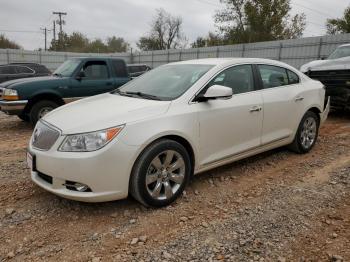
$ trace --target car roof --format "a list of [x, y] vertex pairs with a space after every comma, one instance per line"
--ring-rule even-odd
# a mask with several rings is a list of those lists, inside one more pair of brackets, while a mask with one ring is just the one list
[[338, 48], [341, 47], [345, 47], [350, 46], [350, 43], [346, 44], [345, 44], [338, 46]]
[[121, 58], [107, 57], [96, 57], [90, 56], [92, 57], [71, 57], [67, 59], [72, 59], [87, 60], [112, 60], [125, 61]]
[[179, 62], [171, 63], [172, 64], [200, 64], [204, 65], [223, 66], [227, 66], [235, 64], [250, 63], [272, 64], [277, 66], [290, 67], [290, 66], [282, 62], [274, 60], [269, 59], [255, 58], [208, 58], [204, 59], [188, 60]]
[[10, 66], [19, 65], [28, 66], [32, 65], [39, 66], [44, 66], [42, 65], [37, 63], [25, 62], [16, 62], [14, 63], [4, 64], [0, 65], [1, 66]]

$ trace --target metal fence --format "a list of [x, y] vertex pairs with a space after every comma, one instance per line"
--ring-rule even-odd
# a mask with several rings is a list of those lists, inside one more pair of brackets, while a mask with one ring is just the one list
[[36, 62], [46, 65], [49, 69], [54, 70], [63, 62], [68, 58], [77, 57], [102, 56], [114, 57], [123, 59], [128, 63], [141, 63], [146, 64], [152, 67], [156, 67], [166, 63], [193, 59], [223, 57], [250, 57], [265, 58], [283, 61], [297, 68], [310, 61], [326, 57], [338, 46], [346, 43], [350, 43], [350, 33], [330, 36], [313, 37], [298, 39], [233, 45], [213, 47], [185, 49], [151, 51], [135, 53], [113, 53], [109, 54], [95, 53], [82, 53], [60, 52], [13, 50], [7, 49], [0, 49], [0, 64], [15, 62]]

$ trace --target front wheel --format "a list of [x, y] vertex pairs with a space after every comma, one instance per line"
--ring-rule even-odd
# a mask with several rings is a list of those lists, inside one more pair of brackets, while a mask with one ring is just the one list
[[145, 149], [136, 162], [133, 169], [130, 182], [130, 192], [133, 197], [141, 203], [147, 206], [162, 207], [170, 204], [182, 193], [190, 177], [191, 169], [191, 161], [188, 153], [182, 145], [172, 140], [164, 139], [151, 144], [148, 148]]
[[58, 104], [52, 101], [48, 100], [43, 100], [36, 103], [31, 107], [30, 114], [30, 120], [33, 125], [35, 125], [39, 119], [40, 120], [43, 117], [48, 113], [53, 110], [59, 106]]
[[302, 154], [310, 151], [316, 143], [318, 136], [320, 121], [316, 113], [312, 112], [313, 111], [308, 111], [303, 117], [300, 123], [295, 137], [293, 143], [288, 147], [294, 152]]

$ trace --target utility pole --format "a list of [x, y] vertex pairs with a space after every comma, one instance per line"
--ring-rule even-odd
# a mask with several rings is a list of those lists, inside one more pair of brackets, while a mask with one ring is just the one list
[[54, 12], [52, 13], [59, 16], [59, 18], [58, 23], [60, 27], [60, 35], [62, 35], [63, 31], [62, 27], [65, 22], [62, 18], [62, 16], [67, 15], [67, 13], [65, 12]]
[[40, 28], [40, 30], [43, 30], [45, 38], [45, 46], [44, 44], [45, 48], [45, 51], [47, 51], [47, 32], [52, 30], [48, 30], [45, 26], [45, 28]]
[[57, 22], [53, 21], [53, 37], [55, 43], [56, 41], [56, 23]]

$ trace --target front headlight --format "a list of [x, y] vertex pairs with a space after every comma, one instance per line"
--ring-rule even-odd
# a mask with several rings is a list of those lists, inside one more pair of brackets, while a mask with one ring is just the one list
[[102, 148], [115, 138], [120, 132], [124, 126], [119, 126], [117, 127], [111, 128], [99, 131], [92, 132], [88, 133], [69, 135], [63, 141], [58, 150], [65, 152], [89, 152], [98, 150]]
[[8, 89], [6, 87], [3, 91], [2, 98], [5, 100], [18, 100], [19, 98], [17, 90], [12, 89]]

